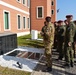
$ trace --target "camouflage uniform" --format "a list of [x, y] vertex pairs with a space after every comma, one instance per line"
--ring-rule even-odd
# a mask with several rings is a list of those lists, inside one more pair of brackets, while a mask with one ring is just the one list
[[48, 67], [52, 67], [52, 51], [51, 51], [54, 39], [54, 27], [49, 21], [49, 24], [44, 26], [43, 27], [41, 31], [43, 33], [42, 37], [43, 35], [44, 45], [45, 49], [45, 53], [47, 64]]
[[[74, 55], [73, 44], [74, 32], [75, 28], [74, 30], [75, 26], [74, 28], [74, 24], [75, 23], [71, 22], [66, 26], [65, 39], [65, 47], [64, 45], [65, 49], [64, 48], [65, 52], [64, 50], [65, 54], [65, 58], [66, 64], [71, 65], [71, 63], [74, 63]], [[69, 42], [71, 42], [71, 46], [68, 45]]]
[[58, 59], [62, 60], [64, 53], [64, 40], [65, 30], [65, 26], [61, 25], [60, 27], [59, 25], [58, 34], [58, 38], [57, 36], [58, 40], [58, 45], [57, 49], [59, 52], [59, 58]]
[[58, 26], [55, 26], [55, 31], [54, 42], [54, 48], [57, 49], [57, 34]]
[[75, 58], [76, 48], [76, 21], [74, 21], [75, 26], [75, 30], [74, 41], [73, 46], [74, 52], [74, 56]]

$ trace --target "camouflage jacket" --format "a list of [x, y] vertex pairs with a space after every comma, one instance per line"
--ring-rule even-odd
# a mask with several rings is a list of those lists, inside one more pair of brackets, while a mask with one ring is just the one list
[[69, 43], [67, 42], [69, 42], [73, 43], [74, 39], [75, 31], [75, 26], [73, 22], [70, 22], [69, 25], [66, 26], [65, 38], [65, 42]]
[[74, 38], [74, 42], [76, 42], [76, 24], [75, 26], [75, 33]]
[[61, 25], [61, 27], [60, 25], [57, 31], [57, 36], [58, 40], [64, 40], [65, 32], [65, 26]]
[[54, 41], [54, 32], [55, 28], [54, 30], [54, 25], [50, 23], [47, 25], [43, 26], [41, 31], [44, 33], [43, 37], [44, 41], [49, 43]]

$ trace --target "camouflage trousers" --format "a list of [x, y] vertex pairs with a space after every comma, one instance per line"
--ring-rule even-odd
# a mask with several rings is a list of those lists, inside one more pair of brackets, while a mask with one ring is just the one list
[[73, 47], [74, 53], [74, 57], [75, 59], [76, 49], [76, 43], [73, 43]]
[[69, 63], [74, 62], [74, 54], [73, 45], [71, 46], [67, 46], [67, 44], [65, 44], [64, 48], [65, 60], [67, 64], [71, 64]]
[[52, 49], [51, 51], [52, 47], [52, 44], [54, 43], [45, 43], [47, 42], [44, 43], [45, 49], [45, 53], [47, 65], [47, 67], [52, 67]]
[[59, 53], [59, 57], [57, 58], [62, 59], [64, 55], [64, 42], [62, 41], [58, 41], [58, 45], [57, 50]]
[[57, 42], [57, 36], [55, 34], [54, 43], [54, 49], [57, 49], [57, 44], [58, 40]]

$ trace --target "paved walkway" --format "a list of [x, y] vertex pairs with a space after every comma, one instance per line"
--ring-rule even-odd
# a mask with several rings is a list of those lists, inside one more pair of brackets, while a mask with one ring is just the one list
[[[10, 53], [13, 52], [13, 50], [1, 56], [0, 57], [0, 62], [1, 60], [0, 65], [2, 66], [11, 68], [21, 70], [32, 72], [31, 75], [76, 75], [76, 57], [75, 60], [75, 66], [72, 68], [68, 69], [63, 67], [63, 66], [65, 62], [66, 61], [59, 61], [55, 60], [58, 58], [58, 54], [54, 49], [52, 53], [53, 54], [52, 57], [53, 64], [52, 68], [53, 68], [52, 72], [48, 72], [50, 73], [43, 71], [46, 69], [45, 62], [45, 57], [44, 56], [42, 57], [43, 52], [44, 54], [44, 50], [35, 48], [21, 47], [18, 48], [14, 50], [14, 51], [18, 50], [17, 51], [27, 52], [31, 52], [31, 56], [32, 56], [32, 52], [36, 54], [35, 55], [37, 54], [35, 53], [40, 54], [40, 58], [37, 60], [33, 59], [35, 60], [31, 59], [23, 58], [10, 56], [6, 56]], [[18, 60], [21, 64], [22, 62], [23, 68], [21, 69], [19, 69], [17, 65], [16, 64], [16, 63]], [[25, 56], [23, 55], [25, 54], [21, 55], [21, 57]], [[34, 68], [35, 66], [35, 70]]]
[[39, 63], [31, 74], [32, 75], [76, 75], [76, 58], [75, 61], [75, 66], [73, 68], [67, 69], [69, 68], [64, 68], [63, 63], [64, 65], [65, 61], [59, 61], [55, 60], [58, 58], [58, 53], [54, 51], [53, 52], [53, 56], [52, 54], [53, 62], [53, 68], [52, 72], [47, 73], [49, 72], [44, 72], [44, 71], [46, 68], [45, 63], [44, 65], [45, 59], [44, 57]]

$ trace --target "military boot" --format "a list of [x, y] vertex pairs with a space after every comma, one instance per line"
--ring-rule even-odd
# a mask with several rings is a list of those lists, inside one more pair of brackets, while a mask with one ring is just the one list
[[67, 63], [63, 65], [64, 67], [69, 68], [71, 67], [70, 63]]
[[47, 67], [46, 70], [46, 72], [51, 72], [52, 70], [52, 68], [51, 67]]
[[72, 60], [70, 63], [71, 67], [74, 67], [74, 62]]

